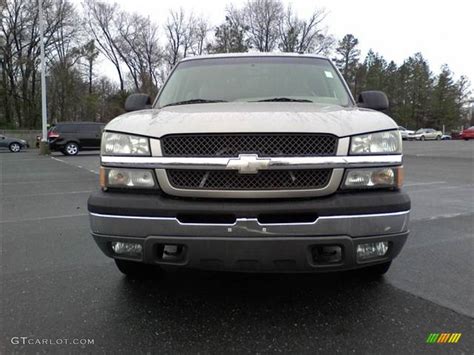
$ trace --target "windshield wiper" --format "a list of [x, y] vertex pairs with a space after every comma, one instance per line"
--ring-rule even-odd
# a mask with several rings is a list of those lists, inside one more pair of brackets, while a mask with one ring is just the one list
[[209, 103], [213, 103], [226, 102], [228, 101], [222, 100], [217, 100], [201, 99], [197, 98], [199, 99], [193, 99], [181, 101], [176, 102], [172, 103], [162, 106], [163, 109], [163, 107], [179, 105], [192, 104]]
[[313, 102], [313, 101], [305, 99], [296, 99], [284, 97], [277, 97], [273, 98], [265, 99], [254, 101], [251, 102]]

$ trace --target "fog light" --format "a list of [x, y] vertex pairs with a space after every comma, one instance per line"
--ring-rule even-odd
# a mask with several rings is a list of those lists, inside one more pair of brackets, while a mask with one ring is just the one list
[[113, 250], [115, 254], [121, 255], [132, 256], [141, 256], [142, 254], [142, 245], [137, 243], [119, 242], [112, 242], [112, 250]]
[[359, 244], [357, 247], [357, 257], [358, 261], [361, 261], [377, 257], [385, 256], [388, 250], [388, 242], [384, 241], [383, 242], [367, 243], [363, 244]]

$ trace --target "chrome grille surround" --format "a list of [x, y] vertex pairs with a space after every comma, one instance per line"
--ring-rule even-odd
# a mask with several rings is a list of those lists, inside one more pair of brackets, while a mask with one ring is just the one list
[[229, 162], [235, 158], [223, 157], [163, 157], [161, 141], [157, 139], [150, 139], [152, 157], [135, 157], [101, 156], [101, 165], [109, 167], [140, 168], [154, 169], [162, 191], [170, 195], [185, 197], [208, 198], [234, 198], [238, 199], [245, 198], [251, 199], [260, 198], [275, 198], [312, 197], [325, 196], [336, 192], [342, 180], [345, 168], [361, 168], [387, 166], [400, 166], [402, 162], [402, 155], [348, 156], [350, 137], [345, 137], [338, 140], [337, 151], [334, 156], [290, 157], [258, 157], [269, 161], [263, 170], [259, 168], [259, 172], [277, 170], [288, 171], [318, 169], [331, 169], [332, 173], [326, 186], [319, 188], [297, 189], [255, 190], [221, 190], [199, 189], [185, 189], [173, 187], [168, 179], [167, 170], [215, 170], [220, 171], [232, 170], [236, 171], [234, 166], [229, 166]]

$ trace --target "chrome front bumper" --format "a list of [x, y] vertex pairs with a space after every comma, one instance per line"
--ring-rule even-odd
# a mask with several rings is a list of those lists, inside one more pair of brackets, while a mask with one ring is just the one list
[[313, 222], [297, 223], [263, 224], [253, 218], [238, 218], [234, 224], [183, 223], [174, 217], [152, 217], [109, 215], [94, 213], [90, 213], [90, 221], [92, 233], [105, 235], [144, 238], [151, 236], [175, 236], [198, 237], [277, 237], [300, 236], [323, 236], [342, 235], [354, 238], [368, 236], [402, 233], [408, 231], [409, 211], [388, 213], [352, 215], [324, 216], [319, 217]]
[[[392, 260], [399, 254], [408, 236], [409, 211], [391, 213], [319, 217], [315, 222], [307, 223], [263, 224], [254, 219], [239, 218], [234, 224], [209, 224], [183, 223], [175, 218], [165, 217], [148, 217], [90, 214], [92, 235], [98, 245], [107, 256], [152, 264], [212, 270], [253, 272], [322, 272], [355, 269]], [[385, 256], [365, 261], [358, 261], [356, 254], [358, 244], [377, 242], [386, 241], [390, 248]], [[341, 248], [341, 261], [329, 264], [316, 262], [313, 251], [324, 246], [336, 246]], [[137, 258], [114, 254], [111, 247], [112, 242], [126, 242], [142, 244], [143, 254]], [[164, 259], [160, 256], [165, 245], [181, 246], [183, 253], [182, 259], [172, 261]]]

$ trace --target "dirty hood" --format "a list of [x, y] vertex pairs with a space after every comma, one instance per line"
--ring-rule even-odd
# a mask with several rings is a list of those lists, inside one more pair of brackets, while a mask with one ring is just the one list
[[392, 119], [381, 112], [353, 107], [347, 108], [331, 105], [324, 105], [309, 103], [282, 103], [278, 102], [262, 103], [243, 103], [219, 103], [172, 106], [161, 109], [154, 109], [131, 112], [117, 117], [106, 126], [106, 130], [159, 138], [168, 134], [189, 133], [255, 133], [259, 132], [278, 133], [329, 133], [340, 137], [388, 129], [394, 129], [398, 127]]

